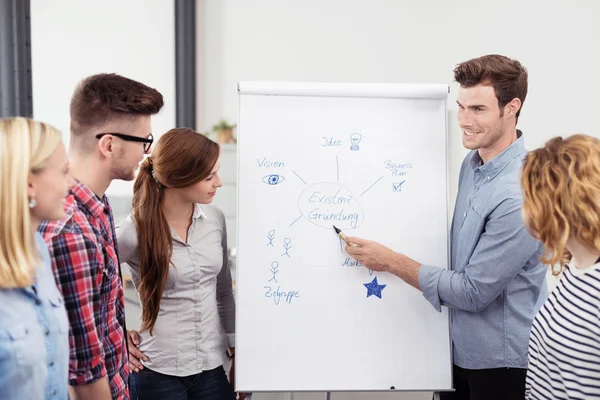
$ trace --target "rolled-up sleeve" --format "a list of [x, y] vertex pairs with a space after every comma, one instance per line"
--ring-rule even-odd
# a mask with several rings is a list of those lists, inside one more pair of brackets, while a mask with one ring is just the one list
[[419, 285], [424, 296], [439, 313], [441, 310], [441, 306], [440, 291], [438, 290], [438, 286], [440, 279], [440, 275], [444, 272], [450, 272], [442, 268], [432, 266], [422, 265], [419, 270], [418, 279]]
[[493, 212], [488, 217], [485, 228], [478, 241], [464, 270], [459, 272], [431, 266], [422, 265], [419, 271], [419, 284], [424, 296], [438, 312], [442, 305], [467, 311], [478, 312], [485, 308], [505, 290], [508, 285], [538, 250], [539, 243], [528, 233], [524, 225], [521, 214], [521, 202], [517, 199], [507, 199], [499, 204]]

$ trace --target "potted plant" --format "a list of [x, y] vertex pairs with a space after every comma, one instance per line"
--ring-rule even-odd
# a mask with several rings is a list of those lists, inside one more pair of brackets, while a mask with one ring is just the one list
[[232, 143], [236, 143], [237, 141], [233, 136], [233, 130], [236, 125], [230, 125], [225, 119], [221, 119], [217, 124], [213, 126], [213, 130], [217, 135], [217, 142], [220, 144]]

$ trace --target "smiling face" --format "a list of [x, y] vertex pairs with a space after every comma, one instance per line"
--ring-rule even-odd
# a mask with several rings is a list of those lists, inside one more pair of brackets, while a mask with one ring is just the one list
[[472, 87], [461, 87], [458, 96], [458, 119], [462, 132], [462, 140], [464, 147], [470, 150], [478, 150], [482, 159], [486, 162], [504, 150], [516, 137], [516, 124], [515, 115], [520, 107], [520, 101], [515, 99], [501, 109], [493, 87], [480, 84]]
[[33, 219], [37, 222], [45, 220], [60, 220], [64, 215], [64, 203], [69, 189], [73, 186], [74, 182], [70, 174], [67, 156], [64, 145], [61, 143], [45, 161], [42, 169], [38, 171], [30, 173], [28, 191], [28, 197], [34, 199], [37, 204], [30, 211]]
[[221, 179], [218, 173], [220, 166], [218, 159], [207, 177], [187, 187], [179, 189], [183, 198], [194, 203], [204, 204], [208, 204], [212, 202], [216, 194], [217, 188], [223, 186]]

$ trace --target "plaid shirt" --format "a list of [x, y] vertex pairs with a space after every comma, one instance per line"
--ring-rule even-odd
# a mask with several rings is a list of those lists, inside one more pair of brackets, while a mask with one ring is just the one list
[[113, 399], [128, 400], [129, 396], [127, 384], [129, 373], [124, 329], [125, 323], [123, 286], [120, 277], [112, 213], [106, 195], [101, 199], [83, 184], [78, 183], [71, 190], [65, 205], [66, 215], [61, 221], [43, 223], [39, 229], [48, 245], [57, 283], [62, 292], [70, 321], [70, 354], [69, 381], [70, 385], [83, 385], [92, 383], [107, 375]]

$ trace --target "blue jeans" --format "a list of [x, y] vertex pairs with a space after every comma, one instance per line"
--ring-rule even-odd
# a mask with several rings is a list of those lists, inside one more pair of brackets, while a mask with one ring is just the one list
[[146, 368], [137, 373], [132, 372], [129, 377], [129, 387], [131, 400], [235, 400], [236, 397], [232, 387], [229, 382], [222, 366], [215, 369], [204, 371], [201, 373], [184, 377], [180, 377], [162, 374]]

